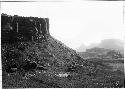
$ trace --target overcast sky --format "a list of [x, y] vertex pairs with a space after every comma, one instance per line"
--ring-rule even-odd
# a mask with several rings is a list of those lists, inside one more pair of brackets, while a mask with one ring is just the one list
[[71, 1], [69, 0], [69, 2], [20, 2], [12, 2], [14, 3], [7, 2], [9, 3], [2, 2], [1, 5], [1, 9], [3, 13], [6, 13], [10, 15], [14, 15], [16, 14], [22, 16], [27, 16], [44, 17], [48, 17], [50, 20], [50, 32], [52, 36], [66, 44], [68, 46], [74, 49], [75, 49], [81, 45], [83, 44], [88, 45], [92, 43], [97, 43], [104, 39], [108, 39], [115, 38], [123, 40], [125, 32], [124, 33], [125, 27], [125, 23], [123, 26], [123, 2], [117, 2], [97, 1], [80, 1], [82, 2], [74, 1], [70, 2]]

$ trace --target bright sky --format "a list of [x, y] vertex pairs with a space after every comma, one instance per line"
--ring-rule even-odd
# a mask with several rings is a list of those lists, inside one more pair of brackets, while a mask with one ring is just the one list
[[75, 49], [81, 45], [83, 44], [88, 45], [92, 43], [97, 43], [104, 39], [116, 38], [119, 39], [123, 40], [125, 32], [124, 33], [125, 27], [125, 23], [123, 26], [123, 2], [121, 1], [122, 2], [116, 1], [118, 2], [96, 1], [83, 1], [79, 2], [74, 1], [70, 2], [71, 1], [67, 2], [22, 2], [18, 3], [14, 2], [13, 3], [7, 2], [9, 3], [2, 2], [1, 4], [2, 12], [5, 13], [12, 15], [28, 16], [43, 17], [48, 17], [50, 20], [50, 32], [52, 36], [66, 44], [68, 46], [74, 49]]

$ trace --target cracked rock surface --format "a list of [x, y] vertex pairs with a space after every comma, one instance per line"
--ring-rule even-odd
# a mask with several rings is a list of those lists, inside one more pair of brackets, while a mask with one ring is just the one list
[[90, 62], [81, 58], [76, 52], [76, 51], [64, 45], [64, 44], [57, 40], [49, 34], [48, 27], [48, 19], [46, 18], [26, 17], [14, 16], [10, 16], [3, 14], [1, 18], [2, 22], [1, 34], [2, 38], [1, 52], [2, 60], [2, 84], [3, 88], [82, 88], [86, 87], [90, 88], [99, 87], [123, 87], [124, 75], [121, 71], [114, 71], [116, 72], [111, 71], [109, 67], [104, 66], [100, 64], [95, 65], [95, 63], [94, 62]]

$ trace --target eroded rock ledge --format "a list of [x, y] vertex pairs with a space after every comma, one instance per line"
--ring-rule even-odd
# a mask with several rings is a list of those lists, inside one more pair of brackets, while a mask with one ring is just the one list
[[104, 66], [93, 62], [90, 62], [81, 58], [75, 51], [70, 48], [69, 48], [62, 43], [51, 36], [49, 32], [49, 19], [47, 18], [27, 17], [15, 16], [10, 16], [2, 13], [1, 18], [2, 21], [1, 26], [1, 38], [2, 42], [1, 47], [2, 65], [2, 69], [3, 77], [2, 84], [3, 88], [46, 88], [44, 87], [53, 88], [60, 88], [58, 87], [67, 88], [80, 88], [87, 87], [85, 88], [110, 87], [121, 87], [123, 86], [124, 76], [120, 71], [113, 72], [108, 69]]
[[49, 30], [49, 20], [48, 18], [44, 18], [30, 17], [23, 17], [15, 15], [13, 16], [8, 15], [4, 14], [2, 14], [1, 17], [1, 23], [2, 21], [1, 25], [2, 35], [1, 34], [2, 39], [2, 43], [12, 43], [22, 41], [20, 42], [25, 41], [40, 41], [40, 39], [46, 39], [47, 36], [50, 35]]

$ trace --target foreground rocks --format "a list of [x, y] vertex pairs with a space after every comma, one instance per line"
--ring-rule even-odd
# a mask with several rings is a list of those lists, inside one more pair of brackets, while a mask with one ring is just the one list
[[121, 71], [116, 71], [114, 72], [110, 71], [110, 68], [99, 64], [96, 65], [94, 62], [90, 62], [81, 58], [76, 52], [51, 36], [48, 29], [49, 27], [47, 18], [24, 17], [14, 16], [9, 16], [4, 14], [3, 16], [2, 14], [2, 30], [1, 28], [2, 36], [2, 44], [1, 48], [2, 52], [2, 62], [3, 80], [2, 85], [3, 83], [3, 88], [55, 88], [81, 88], [86, 87], [90, 88], [99, 87], [123, 87], [124, 75]]

